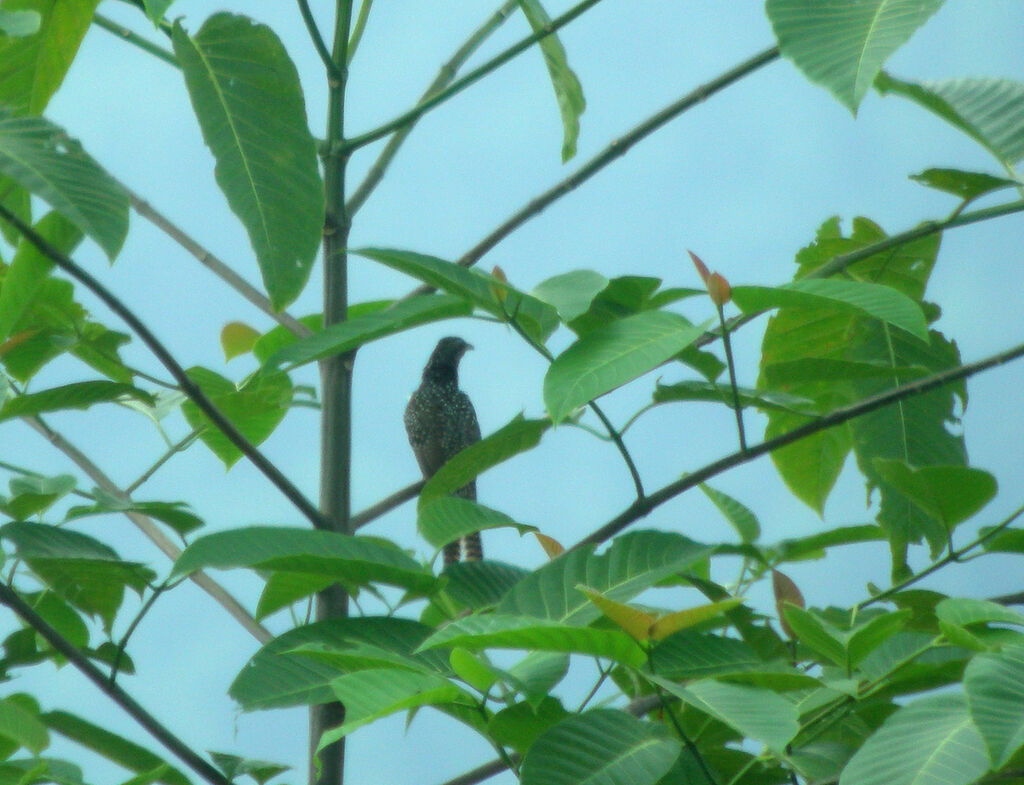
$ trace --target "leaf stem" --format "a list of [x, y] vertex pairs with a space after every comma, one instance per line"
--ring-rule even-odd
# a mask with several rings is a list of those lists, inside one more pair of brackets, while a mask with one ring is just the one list
[[346, 61], [346, 65], [350, 65], [360, 42], [373, 4], [373, 0], [362, 0], [358, 14], [349, 39]]
[[741, 453], [745, 452], [747, 447], [742, 412], [738, 387], [736, 379], [735, 366], [731, 345], [730, 333], [722, 305], [716, 305], [720, 322], [730, 381], [733, 396], [734, 410], [736, 418]]
[[297, 0], [300, 13], [314, 48], [326, 68], [329, 80], [334, 81], [340, 79], [339, 69], [332, 58], [310, 8], [307, 0]]
[[93, 23], [99, 27], [134, 45], [139, 48], [173, 66], [180, 69], [180, 65], [172, 51], [167, 50], [152, 42], [128, 28], [99, 13], [95, 13], [93, 17]]
[[124, 489], [124, 494], [130, 495], [136, 491], [140, 486], [146, 482], [173, 456], [179, 452], [183, 451], [194, 442], [199, 435], [201, 429], [196, 429], [191, 431], [183, 438], [176, 443], [172, 445], [147, 469], [133, 482]]

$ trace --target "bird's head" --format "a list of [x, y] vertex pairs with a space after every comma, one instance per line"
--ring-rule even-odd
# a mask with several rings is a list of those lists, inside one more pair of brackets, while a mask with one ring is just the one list
[[424, 378], [444, 379], [451, 378], [457, 378], [457, 371], [459, 362], [467, 350], [474, 348], [460, 337], [450, 336], [441, 339], [432, 353], [424, 370]]

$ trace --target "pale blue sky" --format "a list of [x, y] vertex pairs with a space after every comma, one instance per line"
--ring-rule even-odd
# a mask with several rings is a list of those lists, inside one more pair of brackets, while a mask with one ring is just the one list
[[[856, 120], [823, 90], [806, 82], [788, 62], [776, 62], [678, 119], [522, 228], [484, 259], [524, 289], [569, 269], [656, 275], [675, 287], [698, 283], [684, 251], [691, 248], [734, 283], [776, 284], [791, 277], [793, 255], [830, 215], [871, 217], [892, 233], [949, 213], [954, 201], [905, 177], [936, 165], [1001, 173], [983, 149], [913, 104], [869, 93]], [[760, 3], [605, 0], [561, 34], [587, 98], [577, 158], [562, 166], [559, 117], [540, 54], [531, 50], [427, 117], [407, 142], [382, 185], [356, 219], [351, 244], [393, 246], [455, 258], [528, 200], [665, 104], [773, 43]], [[99, 162], [255, 283], [259, 279], [246, 235], [222, 200], [178, 71], [94, 28], [47, 115], [78, 137]], [[130, 649], [140, 673], [122, 683], [138, 699], [193, 747], [234, 752], [297, 766], [292, 783], [305, 779], [306, 725], [302, 710], [239, 716], [224, 691], [257, 645], [200, 591], [187, 584], [160, 601], [141, 626]], [[457, 332], [478, 347], [464, 361], [462, 379], [487, 434], [521, 411], [539, 416], [544, 363], [511, 332], [491, 323], [465, 320], [403, 334], [361, 350], [356, 367], [353, 493], [357, 510], [418, 477], [401, 423], [401, 412], [437, 337]], [[217, 339], [223, 323], [238, 319], [265, 330], [269, 322], [135, 214], [124, 251], [112, 269], [95, 246], [85, 243], [75, 257], [138, 309], [185, 366], [203, 364], [238, 379], [252, 369], [243, 358], [224, 366]], [[549, 432], [537, 452], [492, 470], [479, 481], [481, 501], [570, 544], [629, 504], [632, 485], [615, 451], [576, 429]], [[348, 127], [358, 133], [394, 116], [416, 99], [444, 61], [493, 8], [484, 2], [377, 1], [350, 77]], [[944, 308], [938, 328], [958, 341], [964, 361], [978, 359], [1021, 340], [1021, 218], [1017, 216], [953, 231], [945, 237], [928, 296]], [[1014, 0], [950, 1], [887, 65], [897, 77], [925, 80], [967, 75], [1024, 78], [1024, 6]], [[439, 783], [494, 756], [484, 741], [426, 710], [405, 733], [401, 716], [356, 732], [349, 745], [349, 782], [358, 784]], [[161, 469], [137, 498], [189, 500], [213, 530], [265, 522], [302, 526], [301, 517], [244, 462], [229, 471], [200, 446]], [[1020, 503], [1024, 419], [1016, 415], [1024, 367], [1011, 366], [972, 380], [965, 426], [972, 462], [995, 473], [1004, 492], [978, 520], [990, 524]], [[731, 412], [698, 404], [656, 409], [629, 431], [628, 440], [650, 489], [735, 449]], [[163, 450], [158, 434], [139, 416], [109, 408], [51, 418], [53, 423], [125, 486]], [[177, 1], [171, 9], [193, 33], [217, 9], [251, 14], [278, 31], [300, 71], [313, 133], [323, 135], [324, 81], [293, 3]], [[824, 523], [789, 495], [766, 459], [714, 481], [758, 513], [767, 541], [812, 533]], [[863, 598], [865, 582], [888, 583], [887, 551], [867, 547], [789, 569], [812, 605], [849, 604]], [[68, 708], [164, 752], [69, 667], [54, 674], [47, 666], [4, 688], [34, 691], [48, 708]], [[298, 409], [265, 445], [265, 451], [311, 498], [317, 498], [318, 430], [315, 413]], [[735, 535], [701, 496], [690, 494], [660, 508], [645, 523], [713, 542]], [[979, 596], [1021, 588], [995, 559], [942, 572], [932, 586]], [[353, 302], [403, 294], [412, 282], [365, 260], [353, 259], [351, 279]], [[86, 524], [126, 556], [147, 560], [163, 575], [169, 565], [127, 521], [111, 518]], [[848, 469], [825, 511], [828, 526], [867, 521], [862, 481]], [[618, 424], [646, 401], [656, 374], [670, 381], [688, 378], [685, 369], [666, 368], [608, 397], [605, 409]], [[4, 438], [25, 445], [21, 462], [53, 474], [71, 467], [27, 428], [7, 423]], [[485, 544], [493, 557], [532, 567], [545, 559], [535, 542], [510, 533], [488, 533]], [[425, 552], [415, 533], [413, 507], [407, 504], [366, 529]], [[737, 346], [740, 382], [753, 384], [762, 320], [744, 329]], [[473, 63], [528, 34], [526, 21], [514, 15]], [[259, 583], [246, 573], [216, 575], [253, 608]], [[307, 292], [290, 310], [299, 315], [319, 310], [319, 263]], [[108, 0], [100, 10], [146, 32], [133, 9]], [[36, 385], [88, 378], [77, 366], [42, 374]], [[712, 315], [706, 301], [690, 300], [680, 310], [697, 321]], [[126, 354], [139, 366], [165, 376], [137, 343]], [[379, 145], [354, 157], [351, 182], [358, 182]], [[86, 772], [94, 782], [116, 782], [111, 767], [97, 763]], [[325, 26], [333, 2], [313, 2]], [[291, 625], [285, 613], [267, 622], [277, 632]], [[552, 17], [572, 4], [551, 1], [545, 4]], [[564, 330], [551, 340], [556, 351], [570, 341]], [[589, 685], [577, 679], [566, 694], [580, 695]], [[181, 436], [185, 423], [176, 416], [168, 427]], [[686, 602], [681, 592], [651, 601]]]

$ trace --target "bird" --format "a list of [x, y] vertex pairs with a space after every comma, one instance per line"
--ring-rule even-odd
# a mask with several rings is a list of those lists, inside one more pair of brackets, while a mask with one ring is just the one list
[[[404, 413], [404, 422], [408, 438], [424, 478], [428, 480], [449, 460], [459, 452], [480, 440], [481, 434], [475, 410], [468, 396], [458, 387], [458, 366], [465, 352], [474, 348], [460, 337], [448, 336], [439, 341], [424, 367], [421, 384], [411, 397]], [[483, 557], [480, 533], [476, 532], [444, 545], [443, 560], [445, 566], [458, 562], [464, 548], [466, 561], [480, 561]], [[475, 479], [453, 492], [457, 496], [470, 500], [476, 500]]]

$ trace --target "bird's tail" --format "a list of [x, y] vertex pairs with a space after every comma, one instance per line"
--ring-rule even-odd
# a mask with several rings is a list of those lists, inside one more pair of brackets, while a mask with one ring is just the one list
[[481, 536], [480, 532], [475, 532], [462, 538], [462, 544], [466, 561], [479, 561], [483, 559], [483, 552]]

